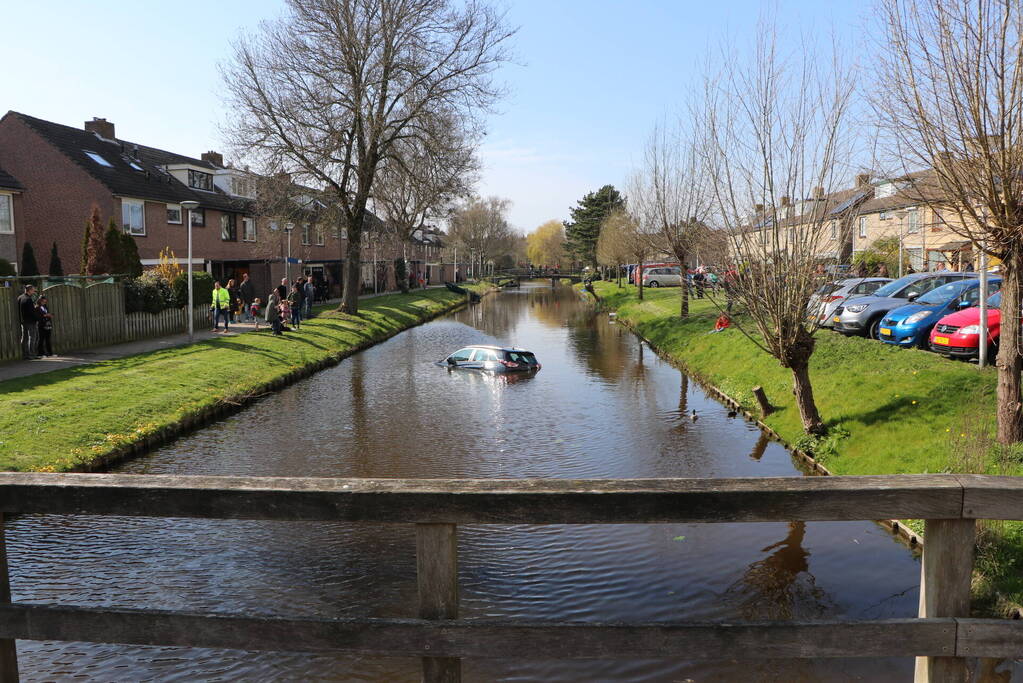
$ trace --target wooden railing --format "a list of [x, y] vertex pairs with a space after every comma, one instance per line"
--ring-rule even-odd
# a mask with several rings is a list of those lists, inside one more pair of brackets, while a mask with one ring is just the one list
[[[1007, 477], [942, 475], [794, 478], [606, 480], [425, 480], [213, 477], [146, 475], [0, 473], [1, 514], [37, 513], [415, 524], [419, 599], [418, 619], [291, 619], [143, 610], [98, 609], [12, 603], [3, 540], [0, 534], [0, 669], [1, 680], [17, 680], [15, 639], [54, 640], [255, 650], [332, 651], [389, 656], [422, 656], [424, 681], [458, 681], [461, 658], [521, 657], [525, 653], [534, 658], [635, 658], [722, 659], [916, 656], [918, 681], [964, 681], [967, 657], [1017, 657], [1023, 654], [1023, 621], [969, 619], [975, 519], [1023, 520], [1023, 480]], [[457, 524], [589, 524], [869, 520], [893, 518], [926, 519], [919, 618], [860, 621], [682, 624], [647, 623], [623, 624], [465, 620], [458, 619]]]

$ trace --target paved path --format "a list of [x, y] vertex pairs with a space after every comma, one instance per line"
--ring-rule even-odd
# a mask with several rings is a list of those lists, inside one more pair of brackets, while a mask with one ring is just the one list
[[[14, 361], [0, 366], [0, 382], [41, 373], [144, 353], [157, 350], [188, 345], [188, 333], [81, 350], [70, 354], [24, 361]], [[195, 329], [195, 343], [216, 337], [233, 336], [253, 331], [255, 327], [255, 323], [235, 323], [230, 326], [230, 333], [213, 333], [209, 328]], [[324, 301], [322, 305], [337, 306], [340, 302], [340, 298]], [[377, 294], [362, 295], [360, 299], [372, 298], [395, 292], [382, 292]], [[267, 329], [266, 322], [260, 321], [260, 329]], [[430, 285], [431, 290], [444, 285]]]

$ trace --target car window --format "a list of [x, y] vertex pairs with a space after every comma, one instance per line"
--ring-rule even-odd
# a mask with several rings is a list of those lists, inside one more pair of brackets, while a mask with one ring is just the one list
[[994, 308], [1000, 308], [1001, 298], [1000, 292], [989, 297], [988, 302], [988, 306]]
[[498, 357], [495, 351], [491, 349], [476, 349], [473, 358], [474, 362], [497, 360]]
[[822, 286], [814, 293], [818, 296], [825, 296], [829, 295], [838, 290], [842, 288], [842, 283], [830, 283]]
[[908, 296], [902, 291], [919, 281], [914, 276], [910, 275], [893, 281], [888, 283], [876, 290], [875, 295], [881, 297], [903, 297]]
[[862, 293], [867, 294], [871, 294], [875, 292], [880, 287], [885, 283], [879, 281], [870, 282], [864, 283], [860, 286], [863, 290]]
[[[963, 297], [963, 300], [969, 302], [970, 307], [979, 305], [980, 291], [979, 287], [974, 288]], [[988, 282], [989, 293], [993, 294], [999, 292], [1001, 284], [1000, 281]], [[995, 297], [991, 296], [990, 295], [989, 302]], [[1000, 306], [1000, 296], [997, 304]]]
[[937, 278], [926, 278], [918, 280], [911, 285], [905, 288], [900, 294], [896, 295], [902, 298], [907, 298], [914, 293], [919, 296], [927, 293], [945, 284], [944, 278]]
[[518, 352], [512, 351], [507, 354], [509, 360], [513, 362], [533, 365], [537, 364], [537, 360], [533, 354], [528, 352]]
[[472, 353], [472, 349], [462, 349], [452, 354], [449, 358], [456, 361], [468, 361]]
[[917, 303], [928, 304], [944, 304], [959, 297], [965, 286], [964, 282], [960, 281], [942, 285], [933, 289], [917, 299]]

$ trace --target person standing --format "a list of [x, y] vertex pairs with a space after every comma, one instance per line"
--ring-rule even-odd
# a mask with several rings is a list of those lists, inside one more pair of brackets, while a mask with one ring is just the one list
[[212, 294], [212, 307], [214, 318], [213, 332], [219, 332], [219, 320], [223, 317], [224, 323], [224, 332], [229, 332], [230, 296], [228, 290], [222, 287], [219, 281], [214, 283], [214, 288]]
[[315, 287], [312, 274], [308, 279], [306, 280], [303, 288], [304, 302], [305, 310], [303, 316], [306, 320], [312, 317], [312, 308], [315, 297]]
[[242, 280], [239, 286], [239, 293], [242, 301], [243, 309], [243, 316], [245, 320], [252, 321], [255, 317], [251, 311], [251, 306], [254, 301], [254, 286], [250, 280], [247, 272], [242, 275]]
[[236, 281], [232, 278], [228, 280], [226, 287], [229, 295], [229, 318], [230, 322], [238, 322], [237, 314], [238, 314], [240, 306], [240, 293], [236, 285]]
[[287, 297], [288, 302], [291, 314], [291, 324], [295, 329], [299, 329], [302, 315], [302, 310], [304, 299], [301, 282], [296, 281]]
[[41, 296], [37, 302], [38, 326], [38, 333], [39, 337], [38, 346], [38, 353], [39, 357], [54, 356], [51, 340], [53, 326], [52, 321], [52, 315], [49, 311], [48, 306], [48, 300], [46, 296]]
[[281, 298], [279, 291], [282, 287], [280, 286], [271, 291], [267, 301], [265, 316], [266, 321], [270, 326], [274, 336], [280, 336], [282, 333], [281, 310], [280, 312]]
[[29, 360], [35, 358], [38, 342], [38, 312], [34, 302], [35, 285], [28, 284], [24, 286], [23, 293], [17, 299], [21, 329], [21, 342], [24, 359]]

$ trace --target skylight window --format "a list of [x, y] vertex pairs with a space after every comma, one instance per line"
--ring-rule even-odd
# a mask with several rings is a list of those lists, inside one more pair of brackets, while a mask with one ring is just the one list
[[82, 150], [86, 155], [96, 163], [106, 167], [113, 168], [112, 164], [109, 162], [98, 153], [87, 150]]
[[132, 169], [136, 170], [137, 171], [143, 171], [144, 169], [137, 163], [133, 161], [128, 162]]

